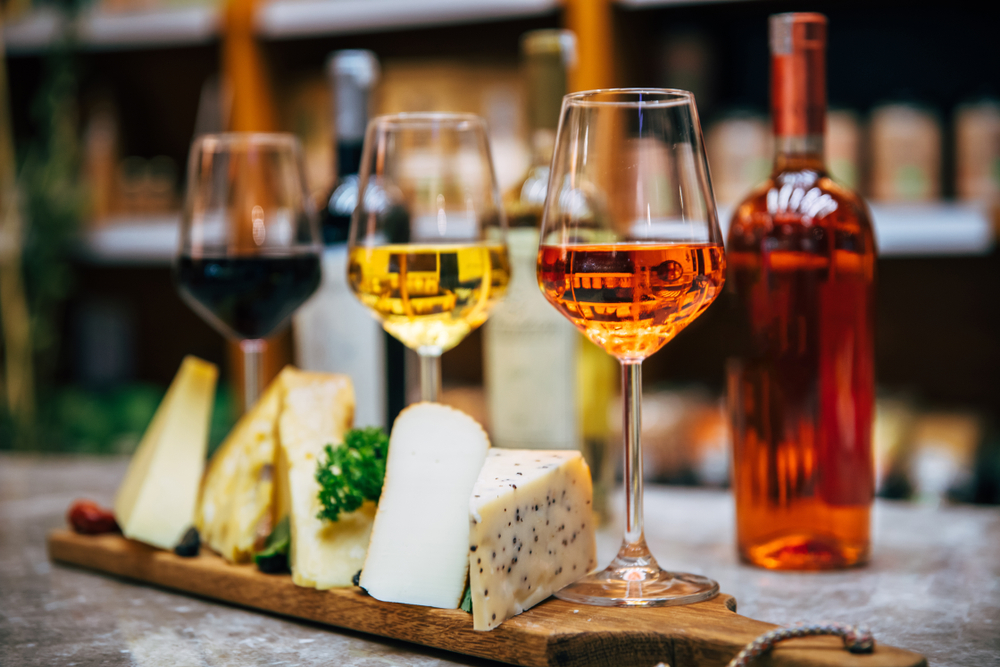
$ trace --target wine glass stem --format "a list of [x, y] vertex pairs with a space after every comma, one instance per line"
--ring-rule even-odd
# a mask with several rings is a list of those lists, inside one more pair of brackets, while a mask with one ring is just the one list
[[627, 545], [636, 546], [643, 542], [643, 476], [641, 442], [641, 362], [622, 362], [623, 425], [625, 445], [625, 489], [627, 509], [625, 539]]
[[419, 352], [421, 363], [421, 400], [427, 402], [439, 402], [442, 381], [441, 376], [441, 358], [440, 353], [435, 354], [431, 353]]
[[248, 412], [258, 400], [261, 381], [261, 371], [263, 352], [266, 346], [266, 341], [259, 339], [240, 341], [240, 347], [243, 354], [244, 368], [244, 412]]

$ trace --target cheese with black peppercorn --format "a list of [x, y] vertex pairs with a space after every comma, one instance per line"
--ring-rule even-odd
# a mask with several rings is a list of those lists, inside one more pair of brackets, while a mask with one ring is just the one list
[[475, 630], [491, 630], [507, 619], [539, 603], [560, 589], [590, 572], [596, 565], [595, 524], [592, 511], [592, 482], [589, 468], [578, 451], [549, 451], [490, 449], [470, 498], [470, 583]]

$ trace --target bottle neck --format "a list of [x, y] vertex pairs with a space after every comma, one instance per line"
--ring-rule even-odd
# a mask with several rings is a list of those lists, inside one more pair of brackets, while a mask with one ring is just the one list
[[360, 85], [354, 77], [346, 75], [334, 75], [333, 80], [334, 96], [334, 124], [336, 132], [336, 151], [338, 180], [350, 175], [357, 174], [360, 168], [361, 156], [365, 129], [368, 121], [368, 110], [371, 87]]
[[526, 54], [525, 62], [529, 101], [528, 111], [531, 136], [533, 166], [548, 166], [552, 157], [562, 101], [567, 87], [567, 75], [564, 54], [559, 51]]
[[775, 136], [775, 150], [773, 172], [777, 173], [787, 171], [806, 171], [825, 172], [825, 159], [824, 138], [822, 134], [811, 134], [809, 135], [785, 136], [779, 135]]
[[345, 177], [356, 174], [360, 171], [360, 166], [362, 154], [363, 141], [356, 139], [338, 139], [336, 147], [337, 171], [338, 182]]
[[796, 23], [782, 29], [772, 24], [771, 57], [771, 104], [775, 150], [775, 170], [795, 168], [810, 169], [822, 169], [824, 160], [824, 140], [826, 117], [825, 24]]
[[531, 140], [532, 154], [532, 167], [548, 167], [551, 163], [554, 151], [556, 134], [555, 129], [536, 129], [532, 134]]

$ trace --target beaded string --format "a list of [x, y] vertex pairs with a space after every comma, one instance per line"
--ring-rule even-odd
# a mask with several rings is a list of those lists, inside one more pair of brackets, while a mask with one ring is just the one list
[[756, 658], [773, 647], [777, 643], [784, 640], [799, 637], [825, 635], [835, 635], [843, 638], [845, 648], [852, 653], [870, 653], [874, 650], [875, 640], [869, 628], [864, 625], [854, 626], [836, 622], [826, 622], [817, 624], [796, 623], [790, 626], [772, 630], [762, 635], [746, 646], [729, 662], [727, 667], [746, 667]]

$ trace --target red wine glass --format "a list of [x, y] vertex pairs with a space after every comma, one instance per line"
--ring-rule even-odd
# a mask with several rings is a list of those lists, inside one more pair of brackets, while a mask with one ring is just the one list
[[294, 311], [318, 288], [321, 272], [321, 245], [315, 210], [306, 190], [301, 149], [295, 136], [287, 134], [227, 133], [198, 136], [190, 151], [187, 188], [175, 277], [182, 298], [211, 325], [228, 338], [238, 341], [244, 357], [244, 410], [256, 403], [260, 388], [260, 361], [267, 339], [286, 325]]

